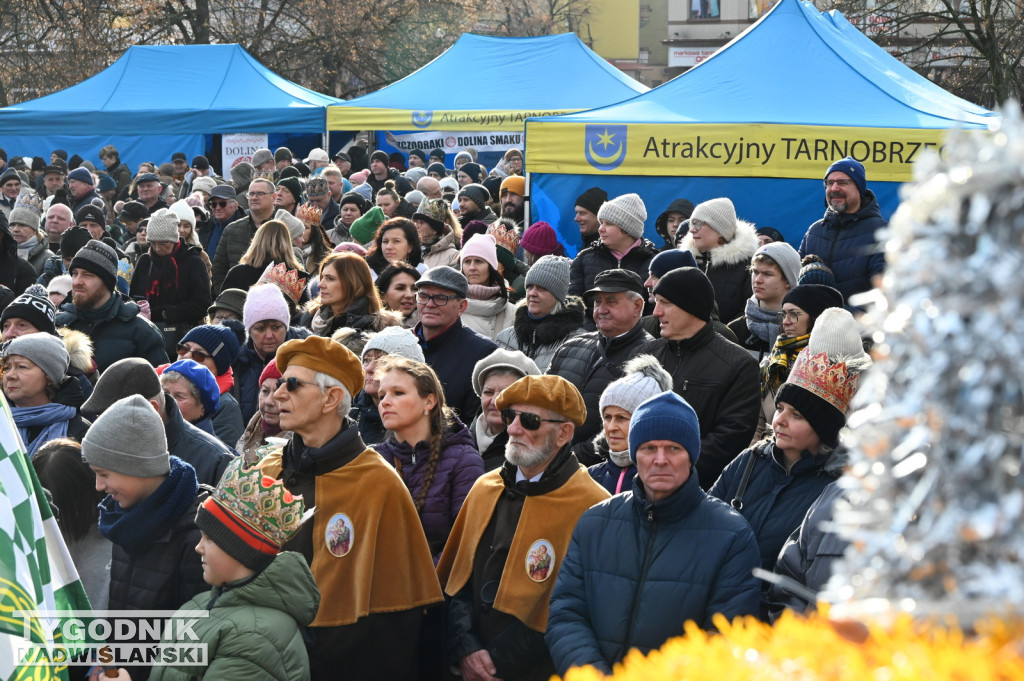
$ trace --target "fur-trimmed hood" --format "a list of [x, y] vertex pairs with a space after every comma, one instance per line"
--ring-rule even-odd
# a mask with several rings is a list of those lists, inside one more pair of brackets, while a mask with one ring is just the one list
[[582, 328], [585, 316], [585, 305], [581, 297], [569, 295], [559, 310], [539, 320], [532, 319], [529, 315], [525, 298], [516, 307], [514, 322], [515, 334], [521, 347], [541, 347], [559, 343]]
[[[758, 248], [758, 240], [754, 224], [743, 220], [737, 220], [737, 227], [735, 237], [729, 242], [711, 249], [710, 254], [710, 268], [749, 262]], [[691, 234], [687, 233], [679, 247], [682, 250], [689, 250], [700, 263], [701, 253], [694, 248]]]
[[92, 340], [89, 336], [81, 332], [67, 328], [59, 328], [58, 332], [62, 338], [64, 346], [70, 357], [70, 365], [85, 374], [91, 373], [94, 369]]

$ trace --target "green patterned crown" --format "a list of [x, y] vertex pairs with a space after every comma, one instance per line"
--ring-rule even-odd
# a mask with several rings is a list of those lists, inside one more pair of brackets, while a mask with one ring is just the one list
[[219, 505], [277, 547], [281, 547], [296, 533], [310, 513], [306, 515], [304, 502], [301, 496], [293, 496], [280, 481], [264, 475], [257, 466], [246, 469], [241, 458], [236, 458], [228, 467], [212, 496]]

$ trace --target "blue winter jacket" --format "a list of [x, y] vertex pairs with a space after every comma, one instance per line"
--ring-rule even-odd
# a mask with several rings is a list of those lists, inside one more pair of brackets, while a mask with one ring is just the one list
[[560, 675], [573, 666], [592, 665], [606, 673], [634, 647], [646, 653], [661, 646], [669, 638], [683, 633], [683, 623], [691, 620], [704, 629], [713, 629], [712, 616], [718, 612], [729, 619], [757, 612], [761, 585], [751, 572], [760, 562], [755, 538], [746, 521], [735, 511], [702, 491], [691, 466], [691, 478], [669, 497], [653, 504], [638, 477], [631, 492], [614, 496], [586, 511], [577, 523], [552, 596], [546, 641]]
[[833, 272], [836, 282], [836, 287], [843, 295], [848, 305], [850, 296], [871, 289], [871, 277], [884, 273], [884, 255], [876, 239], [875, 233], [889, 224], [882, 216], [875, 197], [871, 190], [866, 190], [861, 207], [857, 212], [839, 214], [828, 208], [823, 218], [810, 226], [804, 236], [799, 249], [800, 258], [812, 253], [820, 257]]
[[437, 374], [443, 386], [448, 406], [455, 410], [459, 418], [469, 423], [480, 408], [480, 399], [472, 389], [472, 374], [475, 364], [498, 348], [496, 343], [467, 327], [459, 319], [454, 322], [452, 326], [428, 340], [424, 336], [421, 324], [417, 324], [414, 332], [424, 353], [425, 363], [431, 366]]

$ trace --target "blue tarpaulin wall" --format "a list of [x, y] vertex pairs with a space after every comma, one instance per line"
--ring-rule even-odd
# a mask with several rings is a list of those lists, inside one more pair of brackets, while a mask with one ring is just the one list
[[[610, 106], [562, 116], [530, 119], [527, 124], [527, 170], [531, 170], [530, 139], [538, 124], [547, 125], [545, 140], [558, 133], [558, 125], [608, 124], [696, 126], [702, 124], [767, 124], [920, 129], [985, 128], [997, 115], [951, 94], [913, 71], [873, 43], [835, 11], [823, 16], [813, 5], [797, 0], [781, 0], [768, 14], [702, 64], [650, 92]], [[578, 227], [573, 221], [574, 199], [589, 187], [600, 186], [612, 197], [628, 192], [638, 192], [647, 206], [646, 236], [661, 245], [653, 225], [658, 215], [674, 198], [687, 198], [696, 203], [723, 195], [733, 200], [739, 216], [761, 226], [774, 226], [796, 245], [809, 225], [822, 216], [825, 208], [822, 180], [757, 177], [636, 176], [623, 169], [600, 173], [545, 169], [531, 172], [530, 220], [544, 220], [555, 226], [568, 250], [575, 252], [580, 243]], [[876, 194], [884, 217], [889, 218], [897, 207], [899, 183], [873, 180], [870, 160], [866, 162], [868, 186]], [[829, 163], [821, 164], [822, 178]]]
[[12, 155], [49, 157], [52, 149], [61, 148], [98, 164], [98, 150], [108, 143], [119, 148], [121, 159], [133, 168], [142, 160], [169, 161], [172, 153], [182, 151], [189, 157], [207, 151], [208, 135], [218, 133], [325, 133], [326, 106], [342, 101], [296, 85], [265, 68], [238, 45], [132, 46], [107, 69], [78, 84], [48, 96], [0, 109], [0, 144]]

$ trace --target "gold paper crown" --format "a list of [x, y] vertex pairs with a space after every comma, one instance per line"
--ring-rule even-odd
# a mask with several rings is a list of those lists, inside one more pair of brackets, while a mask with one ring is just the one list
[[266, 170], [262, 171], [256, 171], [253, 176], [252, 180], [260, 179], [264, 180], [268, 180], [276, 186], [276, 182], [273, 170]]
[[306, 226], [316, 225], [320, 224], [322, 215], [322, 210], [318, 207], [310, 203], [305, 203], [300, 206], [297, 211], [297, 216]]
[[492, 235], [495, 239], [497, 246], [503, 248], [514, 255], [518, 248], [520, 241], [519, 237], [514, 226], [507, 226], [498, 221], [489, 226], [487, 233]]
[[246, 469], [241, 458], [236, 458], [230, 463], [212, 496], [213, 500], [226, 511], [271, 543], [280, 548], [295, 534], [312, 511], [305, 512], [305, 505], [301, 496], [294, 496], [286, 489], [281, 481], [262, 474], [262, 470], [255, 466]]
[[275, 285], [297, 305], [306, 284], [306, 278], [300, 278], [296, 270], [289, 270], [284, 263], [277, 264], [271, 263], [267, 267], [255, 285], [270, 283]]
[[812, 356], [806, 350], [800, 352], [794, 363], [786, 382], [801, 388], [826, 401], [841, 412], [845, 414], [856, 391], [860, 373], [850, 370], [845, 362], [831, 362], [824, 352]]

